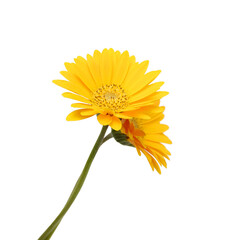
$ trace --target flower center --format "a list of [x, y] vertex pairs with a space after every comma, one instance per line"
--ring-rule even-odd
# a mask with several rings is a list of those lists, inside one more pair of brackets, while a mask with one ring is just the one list
[[107, 109], [118, 112], [124, 109], [128, 106], [128, 98], [122, 87], [118, 85], [114, 84], [109, 84], [111, 85], [105, 85], [101, 87], [94, 92], [92, 100], [92, 103], [101, 108]]

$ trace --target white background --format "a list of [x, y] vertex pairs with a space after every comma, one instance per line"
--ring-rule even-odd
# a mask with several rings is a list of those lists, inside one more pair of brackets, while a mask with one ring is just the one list
[[239, 177], [238, 137], [239, 133], [238, 100], [239, 62], [238, 1], [184, 1], [18, 1], [1, 1], [0, 8], [1, 37], [0, 52], [1, 79], [0, 92], [0, 149], [0, 227], [0, 239], [36, 240], [56, 216], [64, 205], [82, 169], [101, 128], [95, 117], [79, 122], [66, 122], [65, 117], [71, 110], [71, 100], [65, 99], [60, 95], [64, 90], [54, 85], [51, 80], [62, 78], [59, 73], [64, 67], [64, 62], [72, 62], [74, 57], [80, 55], [85, 57], [87, 53], [92, 54], [94, 50], [112, 47], [121, 51], [127, 50], [139, 61], [150, 60], [149, 70], [163, 70], [157, 81], [166, 81], [162, 89], [171, 93], [161, 103], [166, 106], [164, 123], [169, 125], [170, 129], [167, 133], [174, 143], [169, 147], [172, 156], [167, 169], [162, 169], [162, 176], [152, 171], [145, 157], [139, 157], [134, 148], [124, 147], [112, 140], [103, 145], [95, 159], [84, 186], [78, 197], [53, 236], [51, 240], [130, 239], [170, 240], [179, 239], [239, 239], [238, 227], [239, 223], [238, 189]]

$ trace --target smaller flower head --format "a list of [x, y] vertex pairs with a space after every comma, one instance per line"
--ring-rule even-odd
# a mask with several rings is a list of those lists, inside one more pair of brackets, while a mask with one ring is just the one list
[[126, 141], [131, 145], [132, 145], [136, 148], [139, 155], [141, 155], [141, 151], [145, 155], [153, 171], [155, 168], [161, 175], [161, 171], [159, 165], [162, 166], [167, 167], [167, 162], [166, 164], [165, 158], [169, 159], [168, 155], [170, 155], [170, 153], [162, 143], [172, 144], [171, 140], [163, 133], [168, 130], [168, 126], [159, 122], [164, 118], [163, 110], [164, 112], [164, 107], [159, 107], [160, 113], [151, 113], [150, 116], [151, 118], [147, 120], [138, 118], [126, 119], [122, 120], [122, 128], [120, 132], [113, 131], [113, 135], [115, 136], [116, 140], [125, 145]]

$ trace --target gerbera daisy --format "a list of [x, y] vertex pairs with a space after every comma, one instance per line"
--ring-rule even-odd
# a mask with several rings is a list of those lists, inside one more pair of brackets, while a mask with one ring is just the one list
[[169, 159], [168, 155], [170, 155], [170, 153], [162, 143], [172, 144], [171, 140], [163, 133], [168, 130], [168, 126], [159, 122], [164, 118], [163, 112], [165, 108], [163, 107], [159, 107], [162, 113], [150, 114], [150, 120], [135, 118], [122, 120], [122, 128], [119, 132], [112, 131], [113, 135], [117, 141], [125, 145], [128, 143], [136, 148], [139, 155], [141, 155], [141, 151], [145, 155], [153, 171], [155, 168], [161, 175], [161, 171], [159, 165], [162, 166], [167, 167], [167, 162], [166, 164], [165, 158]]
[[92, 56], [88, 54], [86, 59], [80, 56], [75, 59], [75, 63], [65, 63], [66, 70], [60, 73], [68, 80], [53, 80], [54, 83], [70, 91], [62, 94], [64, 97], [79, 101], [79, 103], [73, 103], [71, 107], [80, 108], [72, 112], [67, 117], [68, 121], [82, 120], [97, 114], [97, 118], [100, 124], [105, 125], [110, 125], [112, 129], [119, 130], [122, 126], [121, 119], [130, 119], [134, 118], [143, 119], [149, 119], [148, 111], [151, 110], [157, 111], [157, 107], [153, 103], [157, 100], [168, 94], [168, 92], [158, 91], [163, 84], [163, 82], [150, 83], [158, 76], [161, 71], [152, 71], [146, 74], [146, 72], [149, 62], [145, 61], [141, 63], [136, 62], [135, 57], [129, 55], [128, 51], [121, 53], [112, 49], [104, 49], [101, 54], [97, 49]]

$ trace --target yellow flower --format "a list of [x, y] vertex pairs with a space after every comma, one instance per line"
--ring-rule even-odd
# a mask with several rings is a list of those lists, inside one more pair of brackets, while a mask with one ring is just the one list
[[157, 107], [151, 105], [157, 100], [168, 94], [167, 92], [157, 92], [163, 84], [163, 82], [150, 83], [158, 76], [161, 71], [153, 71], [146, 74], [149, 61], [145, 61], [141, 63], [136, 62], [134, 56], [129, 56], [128, 51], [121, 53], [112, 49], [104, 49], [101, 54], [97, 49], [92, 56], [88, 54], [86, 59], [80, 56], [75, 59], [75, 63], [65, 63], [66, 70], [60, 73], [69, 81], [63, 80], [53, 80], [54, 83], [70, 91], [62, 94], [64, 97], [79, 101], [79, 103], [73, 103], [71, 107], [80, 108], [72, 112], [67, 117], [68, 122], [87, 118], [97, 114], [97, 118], [100, 124], [105, 125], [110, 125], [113, 129], [117, 130], [121, 129], [122, 125], [121, 119], [130, 119], [134, 118], [145, 119], [149, 119], [148, 110], [157, 111]]
[[147, 120], [135, 118], [128, 120], [122, 120], [123, 124], [122, 126], [121, 133], [127, 135], [127, 141], [131, 143], [136, 148], [139, 155], [141, 155], [141, 151], [145, 155], [148, 160], [152, 170], [156, 169], [160, 175], [161, 171], [159, 165], [162, 166], [167, 167], [167, 162], [166, 164], [165, 158], [169, 159], [168, 155], [172, 155], [170, 153], [162, 143], [172, 144], [171, 140], [166, 136], [164, 134], [165, 131], [168, 130], [168, 126], [159, 122], [164, 118], [163, 112], [165, 108], [160, 106], [161, 113], [151, 114], [150, 113], [151, 119]]

